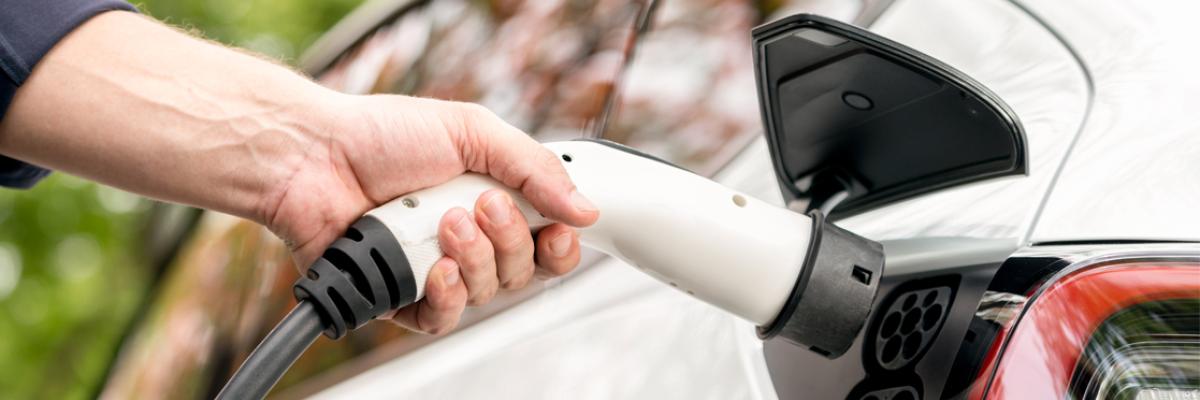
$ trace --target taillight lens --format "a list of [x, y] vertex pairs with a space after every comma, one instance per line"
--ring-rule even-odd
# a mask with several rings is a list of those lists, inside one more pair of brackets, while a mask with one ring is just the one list
[[1179, 399], [1200, 400], [1200, 299], [1183, 299], [1138, 304], [1115, 313], [1099, 326], [1084, 349], [1071, 380], [1070, 397], [1077, 399]]
[[1048, 284], [1030, 300], [1021, 316], [1007, 327], [995, 354], [984, 371], [991, 371], [991, 377], [982, 393], [975, 392], [972, 398], [1001, 399], [1200, 399], [1200, 262], [1123, 261], [1097, 264], [1075, 270]]

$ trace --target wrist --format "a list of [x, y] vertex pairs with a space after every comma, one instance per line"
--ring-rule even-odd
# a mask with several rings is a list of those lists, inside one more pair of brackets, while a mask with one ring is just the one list
[[303, 95], [281, 103], [275, 121], [258, 127], [259, 132], [247, 135], [245, 146], [249, 154], [256, 159], [254, 169], [261, 172], [254, 202], [247, 207], [248, 212], [242, 215], [275, 230], [278, 210], [296, 182], [297, 175], [307, 166], [320, 165], [329, 165], [332, 155], [333, 143], [337, 132], [346, 130], [344, 125], [347, 95], [313, 84], [314, 88]]

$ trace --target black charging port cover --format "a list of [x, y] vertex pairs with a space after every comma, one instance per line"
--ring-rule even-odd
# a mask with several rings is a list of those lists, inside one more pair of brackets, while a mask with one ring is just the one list
[[799, 13], [753, 30], [754, 53], [761, 111], [777, 177], [787, 200], [807, 201], [811, 210], [841, 191], [849, 194], [828, 215], [833, 220], [932, 191], [969, 182], [1028, 172], [1024, 131], [1016, 116], [1000, 98], [968, 76], [928, 56], [863, 29], [815, 15]]

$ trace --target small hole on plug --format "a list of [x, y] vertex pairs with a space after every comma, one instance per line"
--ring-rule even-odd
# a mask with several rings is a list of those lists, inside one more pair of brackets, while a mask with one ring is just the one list
[[315, 281], [319, 279], [319, 273], [314, 270], [311, 269], [307, 271], [307, 278]]
[[886, 341], [880, 354], [879, 354], [881, 361], [885, 364], [893, 362], [899, 354], [902, 346], [902, 340], [901, 336], [895, 336]]
[[923, 316], [922, 325], [924, 330], [930, 330], [936, 327], [942, 316], [942, 309], [941, 305], [934, 305], [925, 311]]
[[415, 208], [419, 205], [419, 201], [415, 198], [410, 197], [406, 197], [401, 200], [401, 203], [407, 208]]
[[900, 330], [901, 334], [907, 334], [913, 332], [922, 318], [922, 312], [919, 310], [910, 310], [905, 315], [901, 323]]
[[852, 270], [852, 277], [861, 283], [866, 285], [870, 285], [871, 278], [872, 272], [864, 268], [858, 266], [854, 266]]
[[899, 312], [892, 312], [885, 317], [880, 329], [880, 336], [886, 338], [892, 336], [897, 330], [900, 324], [902, 318]]
[[906, 338], [902, 346], [901, 356], [906, 359], [910, 359], [914, 358], [920, 349], [923, 339], [922, 335], [919, 333], [914, 333]]
[[746, 198], [741, 195], [735, 194], [732, 198], [733, 203], [737, 206], [740, 207], [745, 207], [747, 203], [747, 202]]
[[564, 162], [568, 162], [568, 163], [573, 161], [573, 157], [569, 154], [565, 154], [565, 153], [561, 155], [561, 157]]

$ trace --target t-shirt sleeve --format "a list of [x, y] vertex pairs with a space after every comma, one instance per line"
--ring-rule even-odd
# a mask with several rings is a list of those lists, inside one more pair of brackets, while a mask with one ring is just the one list
[[[129, 3], [119, 0], [3, 0], [0, 10], [0, 70], [3, 76], [0, 80], [0, 121], [4, 117], [18, 88], [25, 82], [38, 62], [55, 44], [83, 22], [100, 13], [112, 10], [137, 11]], [[0, 155], [0, 186], [19, 188], [29, 188], [50, 173], [45, 169]]]

